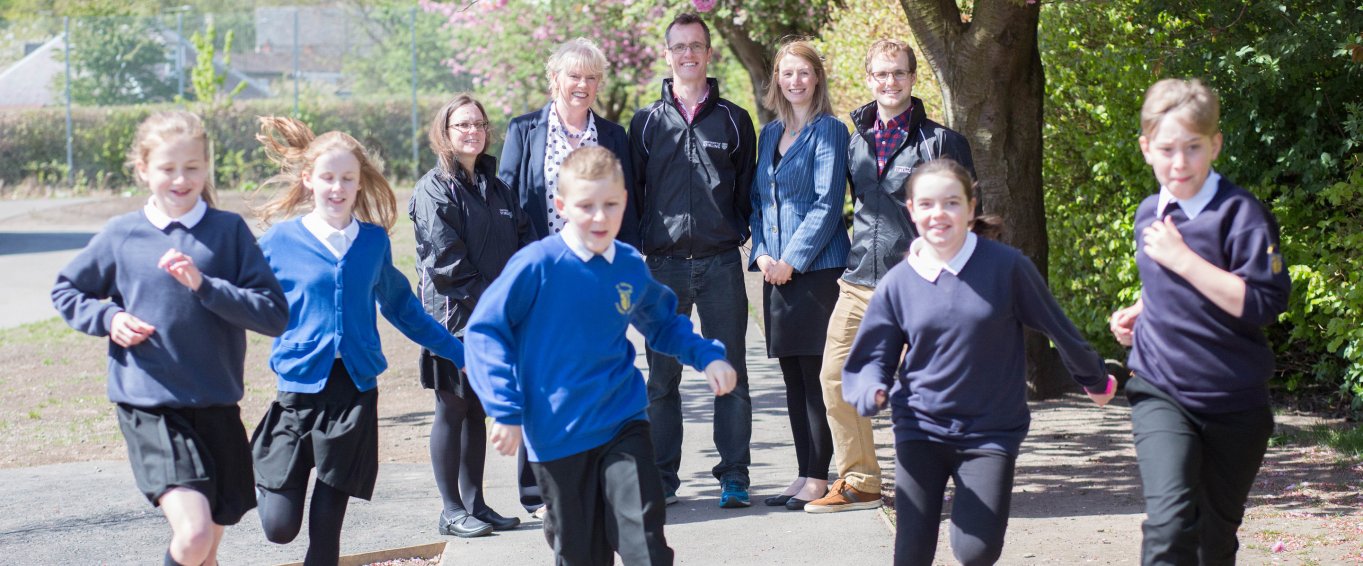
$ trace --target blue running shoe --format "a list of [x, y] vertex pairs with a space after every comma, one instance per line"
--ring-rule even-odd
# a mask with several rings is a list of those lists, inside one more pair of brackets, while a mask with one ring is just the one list
[[722, 482], [722, 490], [719, 503], [719, 507], [724, 508], [740, 508], [749, 507], [751, 504], [747, 489], [739, 482], [735, 480], [727, 480]]

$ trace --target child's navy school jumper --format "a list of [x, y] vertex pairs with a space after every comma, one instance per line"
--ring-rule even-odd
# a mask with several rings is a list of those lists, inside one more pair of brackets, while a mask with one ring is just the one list
[[[1243, 313], [1237, 318], [1212, 303], [1187, 281], [1151, 260], [1143, 251], [1141, 232], [1158, 219], [1160, 194], [1148, 196], [1139, 207], [1135, 218], [1136, 256], [1142, 287], [1143, 310], [1136, 321], [1129, 367], [1148, 382], [1175, 399], [1182, 406], [1194, 412], [1225, 413], [1269, 405], [1266, 385], [1274, 370], [1274, 355], [1261, 329], [1275, 320], [1287, 307], [1291, 284], [1280, 248], [1278, 223], [1253, 194], [1212, 172], [1202, 191], [1214, 191], [1202, 209], [1181, 212], [1177, 226], [1186, 244], [1198, 255], [1217, 267], [1240, 277], [1246, 281]], [[1187, 202], [1181, 208], [1191, 208]]]
[[[996, 449], [1015, 456], [1031, 422], [1026, 402], [1023, 326], [1033, 328], [1050, 337], [1075, 380], [1089, 390], [1103, 392], [1107, 383], [1103, 362], [1060, 309], [1034, 265], [1019, 250], [991, 240], [978, 237], [975, 249], [957, 275], [943, 269], [935, 282], [927, 281], [904, 260], [890, 269], [876, 289], [844, 367], [844, 398], [864, 416], [876, 414], [875, 393], [887, 389], [893, 410], [896, 444], [913, 440], [943, 442], [962, 448]], [[898, 355], [907, 346], [902, 365]]]
[[634, 364], [636, 351], [625, 335], [632, 323], [654, 348], [699, 369], [725, 357], [723, 345], [695, 335], [689, 319], [676, 313], [677, 299], [669, 289], [653, 280], [640, 254], [632, 247], [616, 241], [613, 262], [598, 254], [585, 261], [573, 253], [559, 234], [533, 243], [516, 253], [476, 306], [466, 336], [470, 379], [489, 416], [499, 423], [522, 426], [530, 462], [548, 462], [599, 447], [612, 439], [631, 421], [647, 420], [647, 397], [644, 378]]
[[[141, 210], [115, 217], [59, 275], [51, 293], [54, 305], [71, 327], [94, 336], [108, 336], [114, 315], [126, 311], [156, 328], [143, 343], [127, 349], [109, 341], [109, 400], [137, 407], [203, 407], [233, 405], [242, 399], [246, 329], [274, 337], [282, 333], [289, 319], [285, 298], [246, 223], [236, 214], [207, 207], [201, 220], [188, 229], [176, 221], [162, 230], [156, 228]], [[204, 276], [199, 290], [193, 292], [156, 264], [171, 247], [189, 256]]]

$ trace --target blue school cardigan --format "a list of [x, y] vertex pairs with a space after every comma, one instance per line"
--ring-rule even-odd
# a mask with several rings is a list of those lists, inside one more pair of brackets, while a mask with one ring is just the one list
[[260, 238], [260, 246], [288, 301], [290, 317], [288, 329], [271, 345], [270, 368], [277, 373], [279, 391], [313, 393], [323, 390], [338, 350], [346, 369], [360, 392], [376, 388], [378, 375], [387, 368], [378, 333], [375, 305], [402, 334], [460, 367], [464, 365], [462, 344], [424, 311], [406, 278], [392, 265], [391, 243], [382, 227], [361, 221], [358, 235], [343, 257], [338, 260], [302, 223], [300, 217], [275, 225]]
[[750, 220], [752, 235], [749, 271], [757, 271], [756, 260], [763, 255], [787, 262], [800, 274], [822, 269], [846, 267], [850, 244], [842, 209], [847, 189], [847, 147], [850, 139], [847, 127], [831, 115], [825, 114], [816, 118], [801, 130], [778, 164], [774, 165], [774, 153], [786, 129], [780, 120], [770, 121], [761, 131], [758, 147], [758, 163], [751, 193], [753, 213]]

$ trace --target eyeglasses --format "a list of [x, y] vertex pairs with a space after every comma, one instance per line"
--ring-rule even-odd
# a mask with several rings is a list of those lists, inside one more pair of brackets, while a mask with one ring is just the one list
[[485, 132], [489, 130], [490, 123], [486, 121], [478, 121], [476, 122], [463, 122], [455, 124], [450, 124], [449, 128], [460, 131], [460, 132], [469, 133], [479, 131]]
[[885, 71], [870, 73], [871, 78], [875, 80], [878, 83], [885, 84], [892, 79], [896, 83], [904, 81], [914, 73], [903, 70], [896, 70], [892, 72], [885, 72]]
[[693, 53], [701, 53], [709, 49], [708, 45], [698, 42], [687, 44], [675, 44], [668, 47], [669, 50], [675, 55], [681, 55], [689, 51]]

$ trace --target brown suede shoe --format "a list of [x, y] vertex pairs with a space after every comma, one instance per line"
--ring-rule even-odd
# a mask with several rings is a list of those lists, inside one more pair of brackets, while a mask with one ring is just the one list
[[831, 513], [835, 512], [879, 508], [882, 504], [880, 493], [869, 493], [861, 491], [848, 484], [842, 479], [838, 479], [830, 488], [828, 495], [808, 503], [803, 507], [806, 513]]

